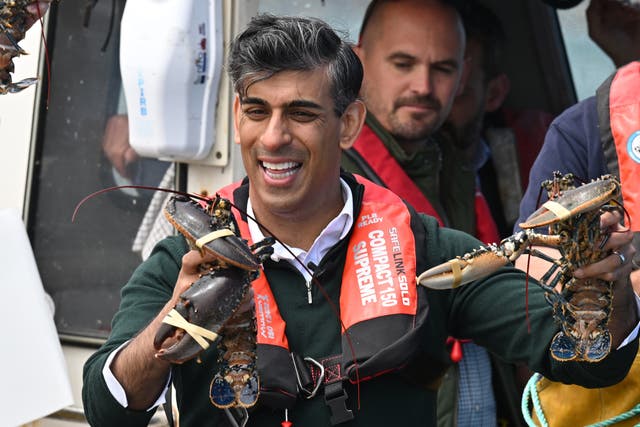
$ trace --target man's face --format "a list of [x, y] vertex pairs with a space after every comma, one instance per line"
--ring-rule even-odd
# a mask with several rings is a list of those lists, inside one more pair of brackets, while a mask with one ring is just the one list
[[255, 210], [266, 209], [273, 214], [285, 216], [300, 215], [319, 209], [332, 208], [339, 191], [339, 181], [340, 159], [342, 148], [347, 148], [344, 132], [348, 126], [344, 121], [348, 111], [340, 118], [335, 113], [333, 100], [330, 95], [330, 83], [323, 68], [312, 71], [283, 71], [265, 80], [252, 84], [242, 99], [237, 98], [234, 106], [235, 140], [240, 144], [243, 161], [250, 183], [250, 196]]
[[436, 3], [403, 1], [384, 4], [374, 15], [362, 38], [358, 53], [364, 66], [364, 76], [362, 94], [368, 109], [384, 127], [400, 140], [414, 141], [424, 139], [438, 129], [447, 116], [460, 82], [463, 67], [464, 33], [455, 12]]
[[[454, 128], [458, 142], [470, 145], [480, 136], [484, 116], [487, 90], [487, 85], [483, 68], [483, 54], [480, 44], [475, 40], [467, 40], [466, 56], [467, 62], [469, 69], [469, 74], [466, 83], [457, 97], [455, 97], [449, 117], [447, 120]], [[460, 148], [466, 148], [464, 145]]]

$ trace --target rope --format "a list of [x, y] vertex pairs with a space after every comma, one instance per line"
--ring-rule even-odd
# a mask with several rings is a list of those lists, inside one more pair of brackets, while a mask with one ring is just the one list
[[[638, 404], [630, 410], [617, 416], [604, 421], [589, 425], [588, 427], [604, 427], [612, 425], [616, 423], [624, 421], [632, 418], [636, 416], [640, 415], [640, 404]], [[637, 427], [640, 426], [640, 423], [634, 425]]]
[[531, 400], [533, 404], [533, 407], [540, 422], [542, 427], [548, 427], [548, 423], [541, 407], [536, 387], [537, 383], [542, 377], [539, 373], [534, 373], [526, 384], [524, 391], [521, 404], [521, 411], [526, 422], [529, 427], [538, 427], [533, 420], [529, 407], [529, 401]]
[[[529, 427], [538, 427], [532, 418], [529, 408], [530, 401], [532, 401], [534, 410], [542, 427], [549, 427], [540, 403], [537, 388], [537, 383], [542, 379], [542, 375], [535, 373], [529, 380], [526, 385], [524, 391], [521, 404], [521, 411], [526, 422]], [[597, 423], [591, 424], [585, 427], [607, 427], [640, 415], [640, 403], [627, 411], [619, 415]], [[640, 422], [634, 426], [640, 427]]]

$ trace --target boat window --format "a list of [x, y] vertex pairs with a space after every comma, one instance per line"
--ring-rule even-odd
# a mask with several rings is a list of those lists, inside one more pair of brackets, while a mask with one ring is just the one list
[[586, 9], [589, 3], [588, 1], [583, 1], [576, 7], [564, 10], [558, 10], [558, 16], [562, 32], [578, 100], [584, 99], [595, 94], [597, 88], [615, 69], [613, 62], [589, 37], [586, 16]]
[[125, 0], [110, 2], [53, 2], [50, 16], [52, 30], [47, 38], [51, 68], [50, 93], [47, 107], [40, 111], [40, 125], [37, 148], [32, 169], [30, 194], [28, 198], [28, 228], [40, 274], [45, 288], [55, 301], [55, 322], [62, 337], [103, 339], [109, 334], [111, 320], [119, 304], [120, 290], [141, 260], [141, 255], [131, 249], [153, 193], [138, 190], [122, 190], [106, 193], [88, 201], [80, 208], [75, 222], [71, 222], [74, 207], [85, 196], [95, 191], [116, 185], [129, 184], [158, 185], [170, 163], [152, 159], [140, 159], [129, 164], [124, 173], [120, 174], [106, 156], [102, 144], [108, 118], [118, 114], [125, 114], [121, 89], [118, 58], [119, 24]]

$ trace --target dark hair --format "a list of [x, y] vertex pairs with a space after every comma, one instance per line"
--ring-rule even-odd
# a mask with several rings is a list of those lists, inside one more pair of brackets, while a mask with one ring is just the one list
[[506, 45], [506, 36], [501, 21], [492, 10], [473, 0], [467, 0], [459, 9], [468, 40], [476, 40], [480, 45], [482, 50], [483, 62], [483, 69], [486, 81], [495, 77], [503, 71], [503, 61]]
[[280, 17], [268, 14], [262, 14], [253, 18], [245, 30], [234, 39], [231, 43], [227, 69], [235, 90], [239, 95], [244, 96], [247, 90], [252, 84], [269, 78], [280, 71], [309, 71], [324, 67], [331, 84], [331, 95], [334, 101], [336, 113], [340, 116], [349, 104], [357, 99], [363, 76], [362, 64], [349, 44], [339, 37], [329, 25], [319, 19], [296, 17]]

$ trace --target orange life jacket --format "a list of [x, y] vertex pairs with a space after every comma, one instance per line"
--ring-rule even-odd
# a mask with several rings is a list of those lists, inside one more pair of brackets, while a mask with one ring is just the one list
[[[411, 223], [413, 213], [396, 194], [361, 177], [356, 176], [357, 181], [365, 187], [361, 209], [355, 211], [353, 231], [349, 241], [345, 266], [343, 271], [339, 305], [341, 316], [343, 353], [339, 355], [328, 355], [325, 359], [306, 364], [303, 356], [290, 353], [283, 320], [264, 272], [253, 283], [256, 314], [258, 353], [258, 369], [260, 376], [260, 403], [277, 408], [291, 408], [297, 398], [299, 387], [308, 395], [321, 382], [325, 398], [335, 415], [334, 403], [348, 413], [344, 405], [346, 394], [342, 388], [342, 381], [358, 382], [400, 369], [412, 359], [418, 346], [418, 331], [425, 324], [428, 308], [425, 289], [416, 285], [417, 256], [424, 249], [424, 242], [419, 240], [417, 248]], [[241, 236], [251, 244], [251, 238], [245, 217], [233, 209]], [[222, 189], [218, 194], [234, 201], [233, 193], [241, 183], [234, 183]], [[320, 378], [320, 364], [325, 369], [324, 378]], [[380, 334], [382, 320], [385, 333]]]
[[640, 61], [635, 61], [622, 67], [602, 84], [596, 92], [601, 141], [609, 172], [619, 177], [621, 185], [624, 206], [631, 219], [630, 224], [632, 231], [640, 232]]

